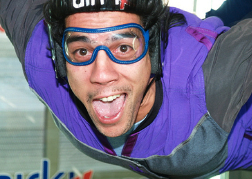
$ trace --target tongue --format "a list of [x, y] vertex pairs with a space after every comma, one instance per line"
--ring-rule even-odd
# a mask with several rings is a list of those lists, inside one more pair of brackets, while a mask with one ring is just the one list
[[93, 101], [93, 105], [96, 111], [99, 115], [100, 116], [107, 118], [110, 118], [116, 116], [120, 111], [121, 110], [124, 103], [124, 99], [125, 95], [122, 95], [118, 98], [117, 98], [111, 102], [103, 102], [99, 100], [97, 100]]

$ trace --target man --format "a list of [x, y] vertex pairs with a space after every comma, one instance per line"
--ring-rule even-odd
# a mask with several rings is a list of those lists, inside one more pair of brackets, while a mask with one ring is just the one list
[[[19, 58], [23, 65], [26, 78], [32, 90], [51, 111], [56, 124], [75, 146], [84, 153], [98, 160], [127, 168], [149, 178], [207, 178], [228, 170], [237, 169], [250, 169], [252, 164], [251, 155], [251, 102], [250, 97], [252, 88], [251, 77], [251, 21], [242, 22], [243, 30], [239, 26], [226, 32], [228, 28], [224, 27], [218, 18], [210, 18], [203, 21], [191, 14], [175, 8], [168, 8], [159, 0], [134, 0], [130, 1], [104, 0], [66, 0], [34, 1], [28, 0], [21, 2], [0, 0], [0, 13], [1, 23], [15, 47]], [[45, 2], [43, 18], [41, 6]], [[25, 29], [22, 32], [13, 29]]]

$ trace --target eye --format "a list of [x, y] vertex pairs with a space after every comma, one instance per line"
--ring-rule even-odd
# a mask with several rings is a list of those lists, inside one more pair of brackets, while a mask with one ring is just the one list
[[87, 55], [88, 52], [87, 49], [81, 48], [83, 49], [79, 49], [79, 53], [82, 57], [83, 56]]
[[82, 62], [87, 61], [91, 58], [92, 54], [89, 49], [82, 47], [81, 47], [77, 49], [72, 53], [72, 57], [70, 57], [71, 59], [77, 62]]
[[120, 47], [120, 51], [124, 53], [127, 52], [129, 47], [126, 45], [121, 45]]

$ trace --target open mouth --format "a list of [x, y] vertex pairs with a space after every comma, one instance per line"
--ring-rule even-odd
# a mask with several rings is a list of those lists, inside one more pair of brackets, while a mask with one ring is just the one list
[[121, 111], [123, 110], [126, 98], [126, 94], [116, 94], [118, 95], [114, 95], [98, 99], [94, 100], [93, 102], [93, 106], [98, 117], [101, 123], [111, 124], [117, 122], [120, 118]]

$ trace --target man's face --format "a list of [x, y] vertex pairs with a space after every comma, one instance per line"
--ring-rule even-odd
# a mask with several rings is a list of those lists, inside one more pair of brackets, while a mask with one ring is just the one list
[[[132, 127], [134, 123], [139, 121], [148, 113], [154, 102], [154, 93], [151, 89], [146, 96], [144, 102], [144, 106], [141, 102], [146, 88], [150, 80], [151, 65], [148, 53], [145, 57], [136, 63], [128, 64], [119, 64], [112, 61], [104, 51], [100, 49], [94, 62], [85, 66], [75, 66], [67, 63], [67, 76], [71, 89], [78, 98], [85, 106], [94, 124], [100, 132], [109, 137], [114, 137], [122, 135]], [[77, 13], [66, 18], [66, 27], [97, 28], [101, 28], [120, 25], [122, 24], [133, 23], [142, 24], [138, 15], [121, 12], [98, 12], [96, 13]]]

